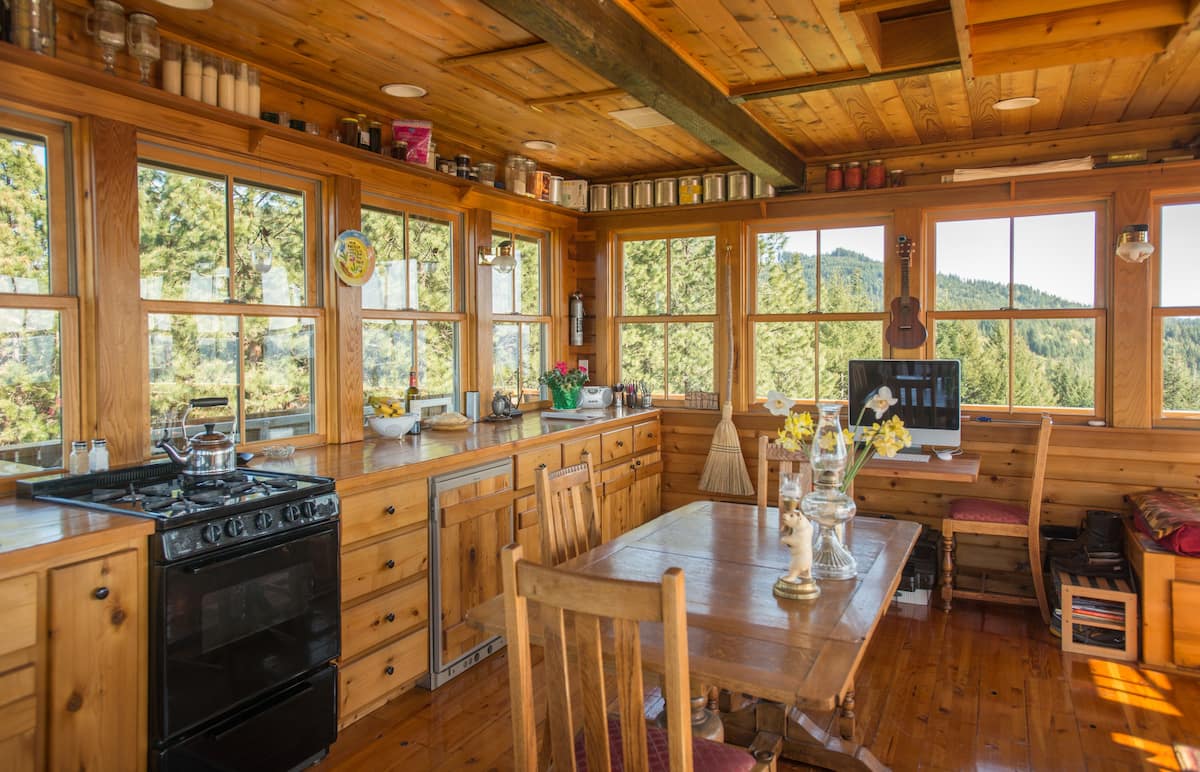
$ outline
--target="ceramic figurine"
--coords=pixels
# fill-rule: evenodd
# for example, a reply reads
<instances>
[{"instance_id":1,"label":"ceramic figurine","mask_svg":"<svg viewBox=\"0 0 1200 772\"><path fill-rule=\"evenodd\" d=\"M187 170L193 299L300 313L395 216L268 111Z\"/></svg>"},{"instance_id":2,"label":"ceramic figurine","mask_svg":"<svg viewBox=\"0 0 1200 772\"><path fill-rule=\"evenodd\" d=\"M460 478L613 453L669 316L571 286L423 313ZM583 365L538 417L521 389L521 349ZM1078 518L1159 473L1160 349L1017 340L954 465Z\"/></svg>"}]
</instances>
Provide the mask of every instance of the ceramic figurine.
<instances>
[{"instance_id":1,"label":"ceramic figurine","mask_svg":"<svg viewBox=\"0 0 1200 772\"><path fill-rule=\"evenodd\" d=\"M811 575L812 559L812 539L813 527L806 517L797 510L781 512L781 541L790 551L790 560L788 573L779 579L774 586L774 594L779 597L789 599L812 599L819 596L820 590Z\"/></svg>"}]
</instances>

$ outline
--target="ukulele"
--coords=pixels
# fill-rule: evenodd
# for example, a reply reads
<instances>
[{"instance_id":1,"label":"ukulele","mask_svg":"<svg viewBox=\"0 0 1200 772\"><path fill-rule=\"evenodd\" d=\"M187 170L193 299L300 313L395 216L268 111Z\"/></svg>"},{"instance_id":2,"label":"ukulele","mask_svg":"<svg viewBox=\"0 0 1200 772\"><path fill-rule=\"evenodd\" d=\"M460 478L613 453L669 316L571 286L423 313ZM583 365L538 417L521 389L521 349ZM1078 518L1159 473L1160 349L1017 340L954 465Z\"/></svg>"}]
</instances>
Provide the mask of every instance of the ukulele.
<instances>
[{"instance_id":1,"label":"ukulele","mask_svg":"<svg viewBox=\"0 0 1200 772\"><path fill-rule=\"evenodd\" d=\"M891 321L885 332L885 338L891 346L904 349L919 348L927 338L927 330L920 320L920 301L910 296L909 283L909 269L911 261L912 242L905 235L899 235L897 248L901 272L901 294L891 302Z\"/></svg>"}]
</instances>

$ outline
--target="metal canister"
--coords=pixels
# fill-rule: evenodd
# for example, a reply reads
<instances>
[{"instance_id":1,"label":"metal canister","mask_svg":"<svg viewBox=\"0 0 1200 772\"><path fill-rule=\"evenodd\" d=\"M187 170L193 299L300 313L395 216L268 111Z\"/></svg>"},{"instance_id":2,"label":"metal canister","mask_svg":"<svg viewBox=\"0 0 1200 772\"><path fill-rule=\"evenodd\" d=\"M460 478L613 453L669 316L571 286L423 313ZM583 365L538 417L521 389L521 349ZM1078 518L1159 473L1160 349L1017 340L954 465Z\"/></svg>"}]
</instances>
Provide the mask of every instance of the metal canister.
<instances>
[{"instance_id":1,"label":"metal canister","mask_svg":"<svg viewBox=\"0 0 1200 772\"><path fill-rule=\"evenodd\" d=\"M556 175L549 176L549 201L556 205L562 205L562 190L564 178Z\"/></svg>"},{"instance_id":2,"label":"metal canister","mask_svg":"<svg viewBox=\"0 0 1200 772\"><path fill-rule=\"evenodd\" d=\"M632 186L633 192L633 208L636 209L653 207L654 203L654 180L638 180L633 182Z\"/></svg>"},{"instance_id":3,"label":"metal canister","mask_svg":"<svg viewBox=\"0 0 1200 772\"><path fill-rule=\"evenodd\" d=\"M717 172L703 175L703 200L706 202L719 202L725 200L725 189L726 175L723 173Z\"/></svg>"},{"instance_id":4,"label":"metal canister","mask_svg":"<svg viewBox=\"0 0 1200 772\"><path fill-rule=\"evenodd\" d=\"M610 191L608 184L592 184L589 189L589 211L594 212L608 211L610 207L609 195Z\"/></svg>"},{"instance_id":5,"label":"metal canister","mask_svg":"<svg viewBox=\"0 0 1200 772\"><path fill-rule=\"evenodd\" d=\"M457 177L457 167L455 161L448 159L439 159L437 162L437 168L439 172Z\"/></svg>"},{"instance_id":6,"label":"metal canister","mask_svg":"<svg viewBox=\"0 0 1200 772\"><path fill-rule=\"evenodd\" d=\"M753 184L753 198L769 198L775 196L775 189L774 185L768 182L760 176L755 174Z\"/></svg>"},{"instance_id":7,"label":"metal canister","mask_svg":"<svg viewBox=\"0 0 1200 772\"><path fill-rule=\"evenodd\" d=\"M460 154L454 158L456 176L463 178L469 178L471 163L470 155Z\"/></svg>"},{"instance_id":8,"label":"metal canister","mask_svg":"<svg viewBox=\"0 0 1200 772\"><path fill-rule=\"evenodd\" d=\"M740 200L746 200L751 197L750 184L750 176L748 172L741 170L727 173L727 200L733 201Z\"/></svg>"},{"instance_id":9,"label":"metal canister","mask_svg":"<svg viewBox=\"0 0 1200 772\"><path fill-rule=\"evenodd\" d=\"M630 182L617 182L611 184L611 210L626 210L631 208L632 204L632 186Z\"/></svg>"},{"instance_id":10,"label":"metal canister","mask_svg":"<svg viewBox=\"0 0 1200 772\"><path fill-rule=\"evenodd\" d=\"M678 197L680 205L689 205L698 204L703 202L702 191L702 178L698 175L685 175L678 178Z\"/></svg>"},{"instance_id":11,"label":"metal canister","mask_svg":"<svg viewBox=\"0 0 1200 772\"><path fill-rule=\"evenodd\" d=\"M678 198L677 179L673 177L667 177L654 180L655 202L655 206L675 206L678 202Z\"/></svg>"}]
</instances>

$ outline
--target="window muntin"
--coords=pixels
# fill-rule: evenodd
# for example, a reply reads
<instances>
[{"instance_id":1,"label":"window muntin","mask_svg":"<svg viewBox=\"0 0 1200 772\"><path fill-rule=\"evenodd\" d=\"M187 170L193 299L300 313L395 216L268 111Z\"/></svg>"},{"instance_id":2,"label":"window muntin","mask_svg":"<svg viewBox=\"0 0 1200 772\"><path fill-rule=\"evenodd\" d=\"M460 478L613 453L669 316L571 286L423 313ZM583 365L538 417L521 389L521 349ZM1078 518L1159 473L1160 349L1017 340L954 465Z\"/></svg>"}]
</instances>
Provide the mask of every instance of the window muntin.
<instances>
[{"instance_id":1,"label":"window muntin","mask_svg":"<svg viewBox=\"0 0 1200 772\"><path fill-rule=\"evenodd\" d=\"M1028 408L1048 408L1093 414L1102 403L1098 373L1102 370L1104 310L1100 306L1100 209L1094 205L998 216L935 220L933 227L933 281L935 290L929 313L934 356L962 361L962 403L1006 411Z\"/></svg>"},{"instance_id":2,"label":"window muntin","mask_svg":"<svg viewBox=\"0 0 1200 772\"><path fill-rule=\"evenodd\" d=\"M865 224L842 227L765 230L755 234L754 279L755 294L750 317L754 355L754 398L763 399L769 390L777 390L799 400L847 399L847 362L854 358L880 358L882 353L885 228L882 224Z\"/></svg>"},{"instance_id":3,"label":"window muntin","mask_svg":"<svg viewBox=\"0 0 1200 772\"><path fill-rule=\"evenodd\" d=\"M1159 208L1159 237L1161 248L1157 260L1159 283L1159 302L1154 311L1155 320L1160 330L1158 337L1159 418L1189 420L1189 426L1200 413L1200 264L1196 259L1196 245L1200 243L1200 201L1192 199L1164 202Z\"/></svg>"},{"instance_id":4,"label":"window muntin","mask_svg":"<svg viewBox=\"0 0 1200 772\"><path fill-rule=\"evenodd\" d=\"M549 398L545 388L539 385L538 378L549 366L550 344L550 317L547 300L549 281L546 241L544 234L497 228L492 235L492 250L497 250L503 241L512 241L517 266L511 271L492 270L493 348L492 390L510 394L518 403L538 402Z\"/></svg>"}]
</instances>

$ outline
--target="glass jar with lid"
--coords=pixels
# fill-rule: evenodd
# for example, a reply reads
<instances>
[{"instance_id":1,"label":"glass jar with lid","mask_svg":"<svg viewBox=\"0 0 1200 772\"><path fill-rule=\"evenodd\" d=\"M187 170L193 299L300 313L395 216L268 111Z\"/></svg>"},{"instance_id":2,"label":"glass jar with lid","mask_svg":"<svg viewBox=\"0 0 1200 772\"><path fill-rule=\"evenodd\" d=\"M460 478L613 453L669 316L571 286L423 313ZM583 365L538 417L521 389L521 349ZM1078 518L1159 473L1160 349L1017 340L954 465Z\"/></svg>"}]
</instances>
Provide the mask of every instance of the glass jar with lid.
<instances>
[{"instance_id":1,"label":"glass jar with lid","mask_svg":"<svg viewBox=\"0 0 1200 772\"><path fill-rule=\"evenodd\" d=\"M865 188L870 189L880 189L885 187L886 181L886 170L881 159L873 159L868 161L865 176Z\"/></svg>"},{"instance_id":2,"label":"glass jar with lid","mask_svg":"<svg viewBox=\"0 0 1200 772\"><path fill-rule=\"evenodd\" d=\"M844 189L850 191L858 190L862 188L863 180L863 174L860 162L856 161L852 161L847 164L844 174Z\"/></svg>"},{"instance_id":3,"label":"glass jar with lid","mask_svg":"<svg viewBox=\"0 0 1200 772\"><path fill-rule=\"evenodd\" d=\"M523 195L531 197L536 197L538 188L537 171L537 164L535 160L528 158L523 158L523 165L525 184Z\"/></svg>"},{"instance_id":4,"label":"glass jar with lid","mask_svg":"<svg viewBox=\"0 0 1200 772\"><path fill-rule=\"evenodd\" d=\"M841 163L831 163L827 166L825 178L825 188L826 192L840 192L844 186L844 179L842 165Z\"/></svg>"},{"instance_id":5,"label":"glass jar with lid","mask_svg":"<svg viewBox=\"0 0 1200 772\"><path fill-rule=\"evenodd\" d=\"M521 156L516 154L507 156L505 168L505 186L508 191L517 195L525 195L525 172L524 163L525 159Z\"/></svg>"}]
</instances>

